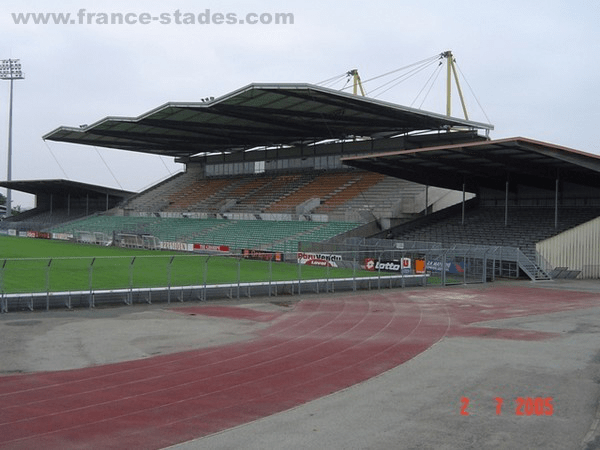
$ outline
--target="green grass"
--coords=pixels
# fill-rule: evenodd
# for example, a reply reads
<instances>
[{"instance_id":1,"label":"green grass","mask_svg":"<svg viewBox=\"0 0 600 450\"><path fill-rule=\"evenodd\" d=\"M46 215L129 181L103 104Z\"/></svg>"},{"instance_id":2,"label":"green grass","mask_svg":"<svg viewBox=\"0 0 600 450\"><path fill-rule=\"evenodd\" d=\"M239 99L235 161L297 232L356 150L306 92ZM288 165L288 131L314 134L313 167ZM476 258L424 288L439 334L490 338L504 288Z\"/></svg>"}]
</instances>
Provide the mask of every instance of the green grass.
<instances>
[{"instance_id":1,"label":"green grass","mask_svg":"<svg viewBox=\"0 0 600 450\"><path fill-rule=\"evenodd\" d=\"M146 250L137 250L76 244L65 242L0 236L0 292L11 293L78 291L103 289L136 288L212 284L237 283L239 274L239 282L276 281L323 278L340 278L356 276L377 276L378 273L348 269L317 267L283 263L273 263L220 256L210 256Z\"/></svg>"},{"instance_id":2,"label":"green grass","mask_svg":"<svg viewBox=\"0 0 600 450\"><path fill-rule=\"evenodd\" d=\"M0 259L27 258L48 258L71 257L121 256L156 255L157 251L145 250L133 250L114 247L103 247L92 245L77 244L69 242L39 239L23 238L0 236Z\"/></svg>"}]
</instances>

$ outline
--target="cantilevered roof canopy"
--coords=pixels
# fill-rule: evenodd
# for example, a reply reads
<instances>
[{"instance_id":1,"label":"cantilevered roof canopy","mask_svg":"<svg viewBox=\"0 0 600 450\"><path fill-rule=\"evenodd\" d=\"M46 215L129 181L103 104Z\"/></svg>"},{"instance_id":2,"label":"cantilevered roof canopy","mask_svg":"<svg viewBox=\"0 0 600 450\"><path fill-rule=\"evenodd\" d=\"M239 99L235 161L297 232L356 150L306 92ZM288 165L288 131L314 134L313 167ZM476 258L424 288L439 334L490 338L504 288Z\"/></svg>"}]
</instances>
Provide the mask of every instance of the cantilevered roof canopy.
<instances>
[{"instance_id":1,"label":"cantilevered roof canopy","mask_svg":"<svg viewBox=\"0 0 600 450\"><path fill-rule=\"evenodd\" d=\"M217 99L192 103L168 103L136 118L108 117L88 126L78 128L61 127L45 135L43 139L113 148L176 157L187 157L204 153L243 151L260 146L295 145L331 139L343 139L356 136L384 137L425 130L441 130L456 127L475 129L493 129L492 125L453 118L309 84L252 84Z\"/></svg>"},{"instance_id":2,"label":"cantilevered roof canopy","mask_svg":"<svg viewBox=\"0 0 600 450\"><path fill-rule=\"evenodd\" d=\"M586 186L600 187L600 156L525 138L517 137L504 139L454 145L380 153L342 158L344 164L424 184L458 190L462 190L464 182L467 191L476 192L478 186L494 189L504 190L508 179L510 185L514 187L518 184L554 190L556 179Z\"/></svg>"},{"instance_id":3,"label":"cantilevered roof canopy","mask_svg":"<svg viewBox=\"0 0 600 450\"><path fill-rule=\"evenodd\" d=\"M52 180L36 180L14 181L1 181L0 186L6 188L39 196L44 195L54 195L65 196L70 195L74 197L84 197L88 196L93 197L104 196L108 196L121 199L125 199L133 195L133 192L125 191L102 186L60 179Z\"/></svg>"}]
</instances>

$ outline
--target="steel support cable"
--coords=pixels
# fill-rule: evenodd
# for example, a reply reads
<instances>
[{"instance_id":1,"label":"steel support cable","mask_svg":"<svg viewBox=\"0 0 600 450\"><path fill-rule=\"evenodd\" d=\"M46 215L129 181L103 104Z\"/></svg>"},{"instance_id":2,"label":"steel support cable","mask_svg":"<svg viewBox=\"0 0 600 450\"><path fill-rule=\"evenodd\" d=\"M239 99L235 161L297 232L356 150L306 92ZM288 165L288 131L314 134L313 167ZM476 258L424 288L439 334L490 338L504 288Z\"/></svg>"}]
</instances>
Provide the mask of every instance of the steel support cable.
<instances>
[{"instance_id":1,"label":"steel support cable","mask_svg":"<svg viewBox=\"0 0 600 450\"><path fill-rule=\"evenodd\" d=\"M411 78L425 69L429 66L421 66L423 67L416 68L411 71L384 84L374 89L374 91L381 89L389 84L394 83L386 89L378 93L375 97L377 97L388 91L403 82Z\"/></svg>"},{"instance_id":2,"label":"steel support cable","mask_svg":"<svg viewBox=\"0 0 600 450\"><path fill-rule=\"evenodd\" d=\"M159 157L163 165L171 177L173 174L173 173L169 168L164 161L164 160L160 155Z\"/></svg>"},{"instance_id":3,"label":"steel support cable","mask_svg":"<svg viewBox=\"0 0 600 450\"><path fill-rule=\"evenodd\" d=\"M366 80L362 80L363 85L364 84L389 75L405 70L417 65L429 63L433 61L437 60L441 57L438 53L437 55L411 64L394 70L372 78Z\"/></svg>"},{"instance_id":4,"label":"steel support cable","mask_svg":"<svg viewBox=\"0 0 600 450\"><path fill-rule=\"evenodd\" d=\"M440 53L433 56L402 67L385 73L366 80L361 80L361 85L362 83L364 89L364 84L408 69L415 66L424 67L435 61L440 59ZM330 85L334 84L344 77L348 76L348 72L344 73L316 83L318 85ZM353 85L348 85L350 79L347 79L345 86L340 89L342 91L351 87ZM397 80L398 78L396 78L380 87L373 89L375 90L379 89L384 86ZM403 73L399 78L407 75Z\"/></svg>"},{"instance_id":5,"label":"steel support cable","mask_svg":"<svg viewBox=\"0 0 600 450\"><path fill-rule=\"evenodd\" d=\"M122 186L111 169L110 168L105 160L96 146L94 146L94 148L106 167L112 176L121 189L122 191L123 189L123 187Z\"/></svg>"},{"instance_id":6,"label":"steel support cable","mask_svg":"<svg viewBox=\"0 0 600 450\"><path fill-rule=\"evenodd\" d=\"M395 78L373 89L375 91L380 89L388 85L397 81L401 82L411 77L415 74L418 73L428 67L436 61L430 61L414 68L407 72L402 74Z\"/></svg>"},{"instance_id":7,"label":"steel support cable","mask_svg":"<svg viewBox=\"0 0 600 450\"><path fill-rule=\"evenodd\" d=\"M425 67L440 58L439 53L437 55L427 58L397 69L391 71L374 77L366 80L361 80L361 84L363 85L363 89L366 83L388 76L398 72L404 71L415 66L419 67L416 69ZM371 93L376 90L377 90L386 85L395 81L399 78L406 76L406 74L404 74L387 83L383 85L372 90ZM346 86L341 89L342 90L352 87L352 85ZM326 82L335 78L334 77L324 81ZM344 77L347 73L343 75Z\"/></svg>"},{"instance_id":8,"label":"steel support cable","mask_svg":"<svg viewBox=\"0 0 600 450\"><path fill-rule=\"evenodd\" d=\"M488 123L492 123L491 122L480 102L468 81L462 71L458 65L455 60L455 64L462 78L463 78L469 89L469 90L475 99L479 107L483 113Z\"/></svg>"},{"instance_id":9,"label":"steel support cable","mask_svg":"<svg viewBox=\"0 0 600 450\"><path fill-rule=\"evenodd\" d=\"M423 92L427 87L436 73L436 70L440 68L441 63L439 63L437 67L432 73L423 86L417 94L414 99L409 106L413 106L415 102L416 102Z\"/></svg>"},{"instance_id":10,"label":"steel support cable","mask_svg":"<svg viewBox=\"0 0 600 450\"><path fill-rule=\"evenodd\" d=\"M70 180L70 179L63 167L60 163L56 156L48 144L46 140L43 140L44 143L55 161L61 170L65 177L65 179Z\"/></svg>"},{"instance_id":11,"label":"steel support cable","mask_svg":"<svg viewBox=\"0 0 600 450\"><path fill-rule=\"evenodd\" d=\"M408 72L372 90L371 92L381 89L389 84L394 83L386 89L378 93L375 97L379 96L412 77L424 70L433 63L436 61L431 61L426 64L415 68Z\"/></svg>"},{"instance_id":12,"label":"steel support cable","mask_svg":"<svg viewBox=\"0 0 600 450\"><path fill-rule=\"evenodd\" d=\"M343 81L342 77L338 79L328 83L322 84L320 86L333 89L337 89L334 87ZM346 83L347 85L347 82Z\"/></svg>"},{"instance_id":13,"label":"steel support cable","mask_svg":"<svg viewBox=\"0 0 600 450\"><path fill-rule=\"evenodd\" d=\"M429 88L425 94L422 101L419 105L419 109L421 109L424 103L428 97L439 76L442 71L442 64L441 62L434 71L419 93L418 93L411 105L410 104L411 108L428 85L429 85Z\"/></svg>"},{"instance_id":14,"label":"steel support cable","mask_svg":"<svg viewBox=\"0 0 600 450\"><path fill-rule=\"evenodd\" d=\"M342 91L348 87L349 87L348 85L350 81L350 80L349 76L346 80L346 82L342 88L339 90Z\"/></svg>"},{"instance_id":15,"label":"steel support cable","mask_svg":"<svg viewBox=\"0 0 600 450\"><path fill-rule=\"evenodd\" d=\"M318 85L322 85L333 84L343 78L347 76L347 73L342 73L344 74L337 75L328 79L315 83Z\"/></svg>"}]
</instances>

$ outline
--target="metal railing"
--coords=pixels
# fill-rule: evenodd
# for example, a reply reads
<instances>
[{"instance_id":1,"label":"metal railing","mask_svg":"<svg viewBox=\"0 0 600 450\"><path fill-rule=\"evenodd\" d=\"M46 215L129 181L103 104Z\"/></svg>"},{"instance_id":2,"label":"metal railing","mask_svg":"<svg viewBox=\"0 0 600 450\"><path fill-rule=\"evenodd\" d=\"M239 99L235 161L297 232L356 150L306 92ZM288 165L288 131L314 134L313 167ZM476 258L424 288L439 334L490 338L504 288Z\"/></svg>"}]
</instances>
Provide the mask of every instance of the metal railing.
<instances>
[{"instance_id":1,"label":"metal railing","mask_svg":"<svg viewBox=\"0 0 600 450\"><path fill-rule=\"evenodd\" d=\"M484 283L499 277L518 278L523 271L533 280L550 279L544 268L534 263L517 247L460 245L445 247L438 243L363 239L349 238L344 244L324 243L300 243L298 252L281 253L258 251L247 254L166 254L157 250L156 255L61 258L0 259L0 312L20 310L48 309L56 307L94 307L99 304L184 301L188 299L206 300L210 298L261 295L297 294L309 291L318 293L344 289L375 289L411 286L445 286L457 284Z\"/></svg>"},{"instance_id":2,"label":"metal railing","mask_svg":"<svg viewBox=\"0 0 600 450\"><path fill-rule=\"evenodd\" d=\"M360 254L345 254L332 257L325 255L278 254L266 252L256 252L251 255L181 254L162 254L155 255L97 257L0 259L0 312L40 309L86 307L93 308L101 304L123 304L201 300L212 298L290 295L312 292L318 293L339 290L377 289L428 285L429 274L383 266L369 270ZM434 279L429 283L440 283Z\"/></svg>"},{"instance_id":3,"label":"metal railing","mask_svg":"<svg viewBox=\"0 0 600 450\"><path fill-rule=\"evenodd\" d=\"M301 248L312 248L365 251L369 249L376 251L380 249L389 251L402 252L418 251L425 252L437 252L441 255L446 255L446 258L466 258L485 261L485 265L486 277L491 280L497 277L520 278L520 270L533 281L550 280L551 267L547 264L541 264L539 259L531 260L519 247L478 245L472 244L459 244L445 245L441 243L433 242L396 240L386 239L348 238L342 243L303 243Z\"/></svg>"}]
</instances>

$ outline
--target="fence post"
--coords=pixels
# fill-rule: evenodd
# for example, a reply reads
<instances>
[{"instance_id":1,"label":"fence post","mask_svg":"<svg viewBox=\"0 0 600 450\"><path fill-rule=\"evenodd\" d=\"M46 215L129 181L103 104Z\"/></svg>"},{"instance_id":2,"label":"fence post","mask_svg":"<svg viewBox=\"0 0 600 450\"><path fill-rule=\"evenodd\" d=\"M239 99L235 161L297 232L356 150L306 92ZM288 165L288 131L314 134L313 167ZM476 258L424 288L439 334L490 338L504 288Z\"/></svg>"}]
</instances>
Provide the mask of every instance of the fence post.
<instances>
[{"instance_id":1,"label":"fence post","mask_svg":"<svg viewBox=\"0 0 600 450\"><path fill-rule=\"evenodd\" d=\"M467 284L466 278L467 270L467 258L468 250L465 250L465 253L463 257L463 284Z\"/></svg>"},{"instance_id":2,"label":"fence post","mask_svg":"<svg viewBox=\"0 0 600 450\"><path fill-rule=\"evenodd\" d=\"M241 267L241 257L239 258L237 258L237 300L239 300L240 296L240 287Z\"/></svg>"},{"instance_id":3,"label":"fence post","mask_svg":"<svg viewBox=\"0 0 600 450\"><path fill-rule=\"evenodd\" d=\"M357 265L356 256L356 252L354 252L353 257L353 292L356 292L357 288L356 283L356 269Z\"/></svg>"},{"instance_id":4,"label":"fence post","mask_svg":"<svg viewBox=\"0 0 600 450\"><path fill-rule=\"evenodd\" d=\"M443 251L441 270L441 278L442 276L441 282L443 287L447 286L446 285L446 259L447 251L449 250L444 250L446 251Z\"/></svg>"},{"instance_id":5,"label":"fence post","mask_svg":"<svg viewBox=\"0 0 600 450\"><path fill-rule=\"evenodd\" d=\"M271 257L269 260L269 297L271 297L272 275L272 264L273 262Z\"/></svg>"},{"instance_id":6,"label":"fence post","mask_svg":"<svg viewBox=\"0 0 600 450\"><path fill-rule=\"evenodd\" d=\"M4 273L5 267L7 263L7 259L5 259L0 270L0 293L2 296L2 300L0 304L0 313L4 313L8 312L8 301L5 297L4 286Z\"/></svg>"},{"instance_id":7,"label":"fence post","mask_svg":"<svg viewBox=\"0 0 600 450\"><path fill-rule=\"evenodd\" d=\"M401 253L400 261L401 281L402 288L406 288L403 266L403 261L406 256L406 254L403 250ZM414 266L414 255L411 261L411 269L410 269L412 272L412 266ZM391 283L390 286L391 288Z\"/></svg>"},{"instance_id":8,"label":"fence post","mask_svg":"<svg viewBox=\"0 0 600 450\"><path fill-rule=\"evenodd\" d=\"M378 290L382 289L381 288L380 284L381 282L381 261L384 251L381 251L377 259L377 262L378 260L379 264L376 263L378 267Z\"/></svg>"},{"instance_id":9,"label":"fence post","mask_svg":"<svg viewBox=\"0 0 600 450\"><path fill-rule=\"evenodd\" d=\"M427 271L428 263L428 257L429 253L425 253L423 256L424 262L424 280L423 284L426 288L428 284L428 269Z\"/></svg>"},{"instance_id":10,"label":"fence post","mask_svg":"<svg viewBox=\"0 0 600 450\"><path fill-rule=\"evenodd\" d=\"M50 307L50 298L49 294L50 288L50 267L52 262L52 258L50 258L46 269L46 291L47 295L46 300L46 311L49 311Z\"/></svg>"},{"instance_id":11,"label":"fence post","mask_svg":"<svg viewBox=\"0 0 600 450\"><path fill-rule=\"evenodd\" d=\"M301 267L302 265L300 259L297 258L298 270L298 295L302 294L301 293L301 274L302 270Z\"/></svg>"},{"instance_id":12,"label":"fence post","mask_svg":"<svg viewBox=\"0 0 600 450\"><path fill-rule=\"evenodd\" d=\"M94 305L93 290L93 266L96 258L94 257L91 262L89 268L89 292L90 290L89 299L89 307L92 308L96 305Z\"/></svg>"},{"instance_id":13,"label":"fence post","mask_svg":"<svg viewBox=\"0 0 600 450\"><path fill-rule=\"evenodd\" d=\"M484 252L483 259L482 282L485 283L487 283L487 254L490 249L488 249Z\"/></svg>"},{"instance_id":14,"label":"fence post","mask_svg":"<svg viewBox=\"0 0 600 450\"><path fill-rule=\"evenodd\" d=\"M129 270L129 299L128 304L131 305L133 304L133 270L136 257L133 257L130 263Z\"/></svg>"},{"instance_id":15,"label":"fence post","mask_svg":"<svg viewBox=\"0 0 600 450\"><path fill-rule=\"evenodd\" d=\"M203 300L206 301L207 299L207 278L208 266L208 262L211 256L210 255L205 259L204 263L203 280L204 287L203 296Z\"/></svg>"},{"instance_id":16,"label":"fence post","mask_svg":"<svg viewBox=\"0 0 600 450\"><path fill-rule=\"evenodd\" d=\"M167 294L167 299L169 306L171 302L171 293L172 273L172 264L175 257L175 255L173 255L170 260L167 266L167 289L168 287Z\"/></svg>"},{"instance_id":17,"label":"fence post","mask_svg":"<svg viewBox=\"0 0 600 450\"><path fill-rule=\"evenodd\" d=\"M326 291L327 293L329 292L329 288L330 270L330 263L332 262L328 262L326 266L326 275L327 279L326 284ZM318 280L317 282L317 291L318 289Z\"/></svg>"}]
</instances>

